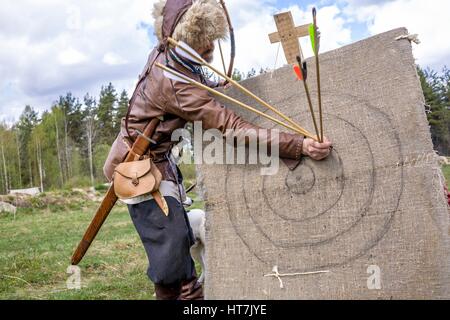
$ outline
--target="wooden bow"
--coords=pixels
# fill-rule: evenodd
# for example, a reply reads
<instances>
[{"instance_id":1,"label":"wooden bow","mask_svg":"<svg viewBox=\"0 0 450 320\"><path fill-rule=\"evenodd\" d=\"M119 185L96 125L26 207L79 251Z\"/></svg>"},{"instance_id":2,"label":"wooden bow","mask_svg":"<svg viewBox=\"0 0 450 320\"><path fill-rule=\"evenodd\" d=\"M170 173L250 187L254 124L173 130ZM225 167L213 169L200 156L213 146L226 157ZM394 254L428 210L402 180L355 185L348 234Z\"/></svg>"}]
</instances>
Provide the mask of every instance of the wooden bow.
<instances>
[{"instance_id":1,"label":"wooden bow","mask_svg":"<svg viewBox=\"0 0 450 320\"><path fill-rule=\"evenodd\" d=\"M226 17L229 28L230 41L231 45L230 60L229 64L228 69L226 69L221 46L219 39L219 47L221 54L222 60L224 67L224 72L231 78L233 74L234 68L234 63L236 54L236 50L235 37L234 30L229 13L224 0L220 0L219 2L223 9Z\"/></svg>"}]
</instances>

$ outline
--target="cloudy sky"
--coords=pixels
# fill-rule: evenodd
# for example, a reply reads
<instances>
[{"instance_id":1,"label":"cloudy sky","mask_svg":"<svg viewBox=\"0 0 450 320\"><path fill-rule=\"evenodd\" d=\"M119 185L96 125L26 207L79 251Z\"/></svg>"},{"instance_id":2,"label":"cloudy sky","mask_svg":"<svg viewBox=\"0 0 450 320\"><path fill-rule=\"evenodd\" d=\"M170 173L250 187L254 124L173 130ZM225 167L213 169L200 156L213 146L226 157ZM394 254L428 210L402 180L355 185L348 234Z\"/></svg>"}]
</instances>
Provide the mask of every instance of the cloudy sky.
<instances>
[{"instance_id":1,"label":"cloudy sky","mask_svg":"<svg viewBox=\"0 0 450 320\"><path fill-rule=\"evenodd\" d=\"M156 41L153 35L151 12L154 0L3 0L0 9L0 120L11 122L17 119L26 103L41 111L48 109L58 96L70 91L80 98L87 92L97 96L100 86L111 81L118 90L125 89L131 93L138 75ZM317 0L227 0L236 33L237 50L236 67L242 71L261 68L274 68L278 46L270 44L266 35L276 30L272 15L287 10L292 11L296 24L302 24L311 22L311 6L317 6L319 25L322 32L321 51L328 51L394 28L405 26L412 33L418 33L422 43L414 48L415 57L421 66L439 70L445 65L450 66L450 44L448 32L450 28L450 1L446 0ZM302 41L306 56L312 55L306 39ZM275 67L281 67L285 62L282 53Z\"/></svg>"}]
</instances>

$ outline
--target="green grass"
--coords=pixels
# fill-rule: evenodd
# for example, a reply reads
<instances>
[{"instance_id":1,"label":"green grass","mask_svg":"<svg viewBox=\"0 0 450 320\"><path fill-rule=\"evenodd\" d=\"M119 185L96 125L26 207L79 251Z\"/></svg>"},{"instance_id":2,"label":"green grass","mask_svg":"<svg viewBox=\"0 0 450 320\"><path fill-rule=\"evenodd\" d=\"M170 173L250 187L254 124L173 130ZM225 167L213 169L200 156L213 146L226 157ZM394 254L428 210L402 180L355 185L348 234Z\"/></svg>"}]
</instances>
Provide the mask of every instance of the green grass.
<instances>
[{"instance_id":1,"label":"green grass","mask_svg":"<svg viewBox=\"0 0 450 320\"><path fill-rule=\"evenodd\" d=\"M69 203L42 205L41 200L48 196L44 195L36 200L35 208L19 209L15 221L12 215L0 214L0 300L9 299L54 299L58 300L99 299L119 299L148 300L154 299L154 287L146 276L147 260L143 247L129 217L127 209L123 204L115 207L80 266L82 290L68 290L66 284L69 275L65 272L70 264L70 258L99 204L78 198L76 193L62 191L60 197L71 197ZM195 200L193 208L203 208L204 203L193 192L188 195ZM450 166L443 166L443 172L450 185ZM198 264L196 269L200 272Z\"/></svg>"},{"instance_id":2,"label":"green grass","mask_svg":"<svg viewBox=\"0 0 450 320\"><path fill-rule=\"evenodd\" d=\"M122 205L115 207L81 264L81 290L67 290L66 282L70 275L65 272L70 264L71 256L99 204L90 202L85 202L79 206L67 207L47 207L43 209L19 209L15 221L12 215L0 214L0 299L54 299L58 300L99 299L124 299L149 300L153 299L154 290L153 285L146 276L147 260L143 247L131 221L126 207ZM200 201L197 206L201 206Z\"/></svg>"},{"instance_id":3,"label":"green grass","mask_svg":"<svg viewBox=\"0 0 450 320\"><path fill-rule=\"evenodd\" d=\"M447 182L448 187L450 188L450 165L445 165L447 166L443 166L443 172Z\"/></svg>"}]
</instances>

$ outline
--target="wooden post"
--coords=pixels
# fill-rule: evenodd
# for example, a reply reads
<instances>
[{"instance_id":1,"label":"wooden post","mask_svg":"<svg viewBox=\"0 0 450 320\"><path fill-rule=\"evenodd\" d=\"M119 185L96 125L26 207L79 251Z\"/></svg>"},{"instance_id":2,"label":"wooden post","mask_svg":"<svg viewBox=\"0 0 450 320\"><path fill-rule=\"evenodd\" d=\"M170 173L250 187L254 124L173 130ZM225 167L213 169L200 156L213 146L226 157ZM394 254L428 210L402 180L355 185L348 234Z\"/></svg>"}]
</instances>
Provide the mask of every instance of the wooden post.
<instances>
[{"instance_id":1,"label":"wooden post","mask_svg":"<svg viewBox=\"0 0 450 320\"><path fill-rule=\"evenodd\" d=\"M285 12L275 15L274 17L278 31L269 35L270 43L276 43L281 42L286 59L289 64L294 66L298 64L301 70L303 66L301 64L304 60L303 52L300 45L298 38L304 37L310 35L309 30L310 24L308 24L296 27L291 12ZM306 74L303 74L302 79L308 102L311 115L319 142L323 141L320 132L318 128L316 119L313 108L307 83L306 82ZM322 116L320 112L320 118L322 122Z\"/></svg>"},{"instance_id":2,"label":"wooden post","mask_svg":"<svg viewBox=\"0 0 450 320\"><path fill-rule=\"evenodd\" d=\"M274 16L278 32L276 32L269 34L269 37L271 44L281 42L288 64L295 65L297 61L296 58L299 54L303 61L303 54L298 38L304 37L309 35L309 28L310 24L299 26L296 27L291 12L284 12Z\"/></svg>"}]
</instances>

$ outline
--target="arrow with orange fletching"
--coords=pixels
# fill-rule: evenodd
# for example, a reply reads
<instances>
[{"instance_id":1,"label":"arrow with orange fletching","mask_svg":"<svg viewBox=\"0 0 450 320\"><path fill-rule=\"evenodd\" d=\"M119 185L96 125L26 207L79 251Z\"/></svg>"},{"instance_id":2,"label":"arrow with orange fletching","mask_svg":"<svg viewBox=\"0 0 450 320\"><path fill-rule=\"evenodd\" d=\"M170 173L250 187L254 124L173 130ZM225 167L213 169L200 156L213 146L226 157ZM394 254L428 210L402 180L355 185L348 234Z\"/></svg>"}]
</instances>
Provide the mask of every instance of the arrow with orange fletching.
<instances>
[{"instance_id":1,"label":"arrow with orange fletching","mask_svg":"<svg viewBox=\"0 0 450 320\"><path fill-rule=\"evenodd\" d=\"M318 139L319 137L319 142L323 142L324 141L320 139L319 131L316 119L313 108L310 94L308 86L306 81L307 79L307 66L306 62L301 59L300 55L299 55L295 58L297 58L297 64L292 68L294 68L294 72L299 80L303 83L307 98L308 104L313 121L314 126Z\"/></svg>"}]
</instances>

